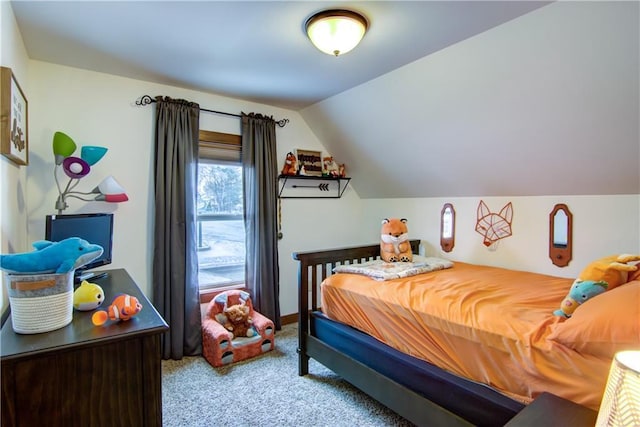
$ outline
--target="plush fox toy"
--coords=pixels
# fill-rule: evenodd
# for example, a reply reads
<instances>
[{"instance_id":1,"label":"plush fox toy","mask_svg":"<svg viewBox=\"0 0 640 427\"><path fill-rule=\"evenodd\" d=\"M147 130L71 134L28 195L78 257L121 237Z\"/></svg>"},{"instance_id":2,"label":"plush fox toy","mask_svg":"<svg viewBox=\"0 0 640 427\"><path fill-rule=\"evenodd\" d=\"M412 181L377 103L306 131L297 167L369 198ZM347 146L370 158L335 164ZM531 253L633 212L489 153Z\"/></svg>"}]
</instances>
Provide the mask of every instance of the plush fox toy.
<instances>
[{"instance_id":1,"label":"plush fox toy","mask_svg":"<svg viewBox=\"0 0 640 427\"><path fill-rule=\"evenodd\" d=\"M295 156L292 152L288 152L285 161L282 171L281 170L281 175L296 175L297 171L297 161Z\"/></svg>"},{"instance_id":2,"label":"plush fox toy","mask_svg":"<svg viewBox=\"0 0 640 427\"><path fill-rule=\"evenodd\" d=\"M411 262L413 259L411 247L408 235L407 220L403 218L402 219L392 218L391 219L385 218L382 222L381 234L380 253L381 259L387 262Z\"/></svg>"}]
</instances>

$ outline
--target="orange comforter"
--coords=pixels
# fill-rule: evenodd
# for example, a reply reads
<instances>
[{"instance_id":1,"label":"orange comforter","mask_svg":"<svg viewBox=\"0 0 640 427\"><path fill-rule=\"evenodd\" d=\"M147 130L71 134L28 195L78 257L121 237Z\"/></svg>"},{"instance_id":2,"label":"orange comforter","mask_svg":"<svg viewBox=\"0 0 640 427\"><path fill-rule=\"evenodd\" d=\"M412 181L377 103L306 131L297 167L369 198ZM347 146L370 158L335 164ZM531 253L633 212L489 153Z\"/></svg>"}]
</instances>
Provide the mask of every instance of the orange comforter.
<instances>
[{"instance_id":1,"label":"orange comforter","mask_svg":"<svg viewBox=\"0 0 640 427\"><path fill-rule=\"evenodd\" d=\"M322 308L327 316L352 326L403 352L430 362L450 372L490 386L517 400L528 403L544 390L598 410L612 359L580 353L548 338L554 325L565 320L552 314L569 290L572 280L545 275L456 262L452 268L389 281L376 281L358 274L333 274L322 283Z\"/></svg>"}]
</instances>

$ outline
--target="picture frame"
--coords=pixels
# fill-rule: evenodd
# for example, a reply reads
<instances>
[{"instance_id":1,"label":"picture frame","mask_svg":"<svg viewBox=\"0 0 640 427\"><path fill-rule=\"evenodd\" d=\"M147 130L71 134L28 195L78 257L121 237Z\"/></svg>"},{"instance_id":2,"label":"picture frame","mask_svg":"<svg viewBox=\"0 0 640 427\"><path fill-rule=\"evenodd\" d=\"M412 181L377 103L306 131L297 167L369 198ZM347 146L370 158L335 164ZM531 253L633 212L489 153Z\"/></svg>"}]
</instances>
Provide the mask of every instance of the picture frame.
<instances>
[{"instance_id":1,"label":"picture frame","mask_svg":"<svg viewBox=\"0 0 640 427\"><path fill-rule=\"evenodd\" d=\"M302 167L304 167L304 175L313 176L322 176L322 151L317 151L302 149L296 149L296 157L298 170L298 174L302 174Z\"/></svg>"},{"instance_id":2,"label":"picture frame","mask_svg":"<svg viewBox=\"0 0 640 427\"><path fill-rule=\"evenodd\" d=\"M11 69L6 67L0 67L0 153L19 165L28 165L28 102L26 97L15 77Z\"/></svg>"}]
</instances>

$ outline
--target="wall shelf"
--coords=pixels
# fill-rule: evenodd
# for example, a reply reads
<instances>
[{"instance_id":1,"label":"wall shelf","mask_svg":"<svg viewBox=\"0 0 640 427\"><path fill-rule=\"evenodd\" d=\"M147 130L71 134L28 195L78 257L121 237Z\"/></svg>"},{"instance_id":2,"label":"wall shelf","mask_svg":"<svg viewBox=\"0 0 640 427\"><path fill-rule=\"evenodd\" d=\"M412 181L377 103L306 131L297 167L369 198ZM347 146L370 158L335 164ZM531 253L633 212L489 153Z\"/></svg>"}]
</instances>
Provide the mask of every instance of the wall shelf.
<instances>
[{"instance_id":1,"label":"wall shelf","mask_svg":"<svg viewBox=\"0 0 640 427\"><path fill-rule=\"evenodd\" d=\"M351 178L346 177L310 176L308 175L278 175L279 187L279 192L278 197L282 199L289 198L340 198L346 189Z\"/></svg>"}]
</instances>

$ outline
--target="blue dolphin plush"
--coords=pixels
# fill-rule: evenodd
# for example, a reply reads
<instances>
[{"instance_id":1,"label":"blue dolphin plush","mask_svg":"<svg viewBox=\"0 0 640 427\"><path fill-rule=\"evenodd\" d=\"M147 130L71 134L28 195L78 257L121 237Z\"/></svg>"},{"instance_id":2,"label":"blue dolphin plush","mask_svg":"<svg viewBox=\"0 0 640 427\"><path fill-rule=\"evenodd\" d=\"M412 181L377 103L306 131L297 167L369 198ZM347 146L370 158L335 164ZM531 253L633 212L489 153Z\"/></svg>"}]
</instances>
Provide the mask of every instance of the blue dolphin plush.
<instances>
[{"instance_id":1,"label":"blue dolphin plush","mask_svg":"<svg viewBox=\"0 0 640 427\"><path fill-rule=\"evenodd\" d=\"M85 240L77 237L71 237L58 242L53 242L44 240L34 242L33 245L36 250L31 252L24 253L0 255L0 269L14 274L67 273L80 267L99 257L103 252L103 248L95 244L91 244Z\"/></svg>"}]
</instances>

